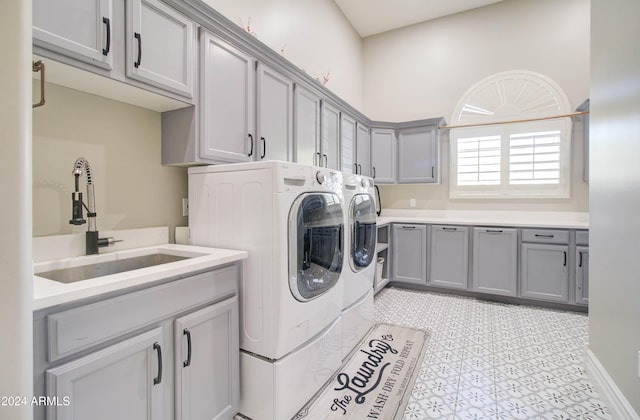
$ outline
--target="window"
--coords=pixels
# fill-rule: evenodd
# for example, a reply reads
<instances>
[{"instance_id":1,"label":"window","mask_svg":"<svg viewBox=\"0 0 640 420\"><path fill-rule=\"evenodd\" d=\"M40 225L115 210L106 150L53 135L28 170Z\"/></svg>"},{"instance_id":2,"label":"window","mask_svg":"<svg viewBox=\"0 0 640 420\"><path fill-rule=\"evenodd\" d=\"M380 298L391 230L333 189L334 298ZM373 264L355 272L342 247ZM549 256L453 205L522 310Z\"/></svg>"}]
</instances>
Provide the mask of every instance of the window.
<instances>
[{"instance_id":1,"label":"window","mask_svg":"<svg viewBox=\"0 0 640 420\"><path fill-rule=\"evenodd\" d=\"M450 197L455 198L467 198L478 197L487 198L538 197L557 198L569 196L570 176L570 118L538 119L566 114L570 111L565 95L550 81L542 76L527 72L507 72L493 76L479 83L467 92L456 109L451 126L465 126L450 130ZM528 122L504 123L513 120L529 120Z\"/></svg>"}]
</instances>

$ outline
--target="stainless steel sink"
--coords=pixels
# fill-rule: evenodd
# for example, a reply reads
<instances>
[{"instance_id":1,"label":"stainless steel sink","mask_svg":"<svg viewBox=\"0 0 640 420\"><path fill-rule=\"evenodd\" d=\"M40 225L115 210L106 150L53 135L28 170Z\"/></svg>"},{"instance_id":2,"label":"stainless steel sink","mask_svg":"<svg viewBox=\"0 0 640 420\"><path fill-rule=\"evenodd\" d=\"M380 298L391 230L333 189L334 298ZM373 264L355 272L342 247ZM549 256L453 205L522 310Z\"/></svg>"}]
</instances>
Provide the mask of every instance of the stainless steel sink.
<instances>
[{"instance_id":1,"label":"stainless steel sink","mask_svg":"<svg viewBox=\"0 0 640 420\"><path fill-rule=\"evenodd\" d=\"M84 265L36 273L36 275L42 277L62 283L71 283L133 270L170 263L187 259L192 257L178 256L159 252L141 256L119 259Z\"/></svg>"}]
</instances>

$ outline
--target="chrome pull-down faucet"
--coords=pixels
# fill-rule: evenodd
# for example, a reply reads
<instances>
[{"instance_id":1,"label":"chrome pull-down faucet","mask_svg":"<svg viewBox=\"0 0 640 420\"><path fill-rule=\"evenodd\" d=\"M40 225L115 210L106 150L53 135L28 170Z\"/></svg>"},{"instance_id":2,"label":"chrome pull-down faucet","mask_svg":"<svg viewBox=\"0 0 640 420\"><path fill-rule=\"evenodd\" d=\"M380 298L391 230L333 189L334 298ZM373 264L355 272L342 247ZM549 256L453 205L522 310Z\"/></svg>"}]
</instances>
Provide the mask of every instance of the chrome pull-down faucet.
<instances>
[{"instance_id":1,"label":"chrome pull-down faucet","mask_svg":"<svg viewBox=\"0 0 640 420\"><path fill-rule=\"evenodd\" d=\"M96 226L96 220L95 197L93 179L89 162L84 158L80 157L75 162L72 174L75 176L75 190L72 194L72 217L69 223L75 225L81 225L87 222L84 218L83 212L83 208L87 210L88 226L85 236L86 240L86 255L99 254L99 247L107 246L119 241L115 241L113 237L99 238L99 233ZM83 197L79 187L79 180L84 171L87 185L87 205L83 201Z\"/></svg>"}]
</instances>

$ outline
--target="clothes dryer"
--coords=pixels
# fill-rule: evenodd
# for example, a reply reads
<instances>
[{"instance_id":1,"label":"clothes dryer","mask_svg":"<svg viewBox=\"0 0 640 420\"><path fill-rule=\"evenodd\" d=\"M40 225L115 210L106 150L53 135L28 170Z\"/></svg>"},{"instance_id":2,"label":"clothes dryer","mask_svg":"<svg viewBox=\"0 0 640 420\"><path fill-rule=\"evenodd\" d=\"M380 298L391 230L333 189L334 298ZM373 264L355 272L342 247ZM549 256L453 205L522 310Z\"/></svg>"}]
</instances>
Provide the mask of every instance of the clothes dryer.
<instances>
[{"instance_id":1,"label":"clothes dryer","mask_svg":"<svg viewBox=\"0 0 640 420\"><path fill-rule=\"evenodd\" d=\"M344 225L342 173L328 169L283 162L269 161L189 168L189 223L191 244L247 250L250 255L244 263L240 289L240 345L241 389L240 412L248 417L258 419L290 419L340 367L342 351L342 330L341 313L343 294L341 275L344 270Z\"/></svg>"},{"instance_id":2,"label":"clothes dryer","mask_svg":"<svg viewBox=\"0 0 640 420\"><path fill-rule=\"evenodd\" d=\"M365 176L353 174L343 174L346 241L345 248L345 260L342 278L344 285L344 291L342 308L343 326L343 357L347 356L373 324L373 288L375 273L376 239L376 222L375 191L373 179Z\"/></svg>"}]
</instances>

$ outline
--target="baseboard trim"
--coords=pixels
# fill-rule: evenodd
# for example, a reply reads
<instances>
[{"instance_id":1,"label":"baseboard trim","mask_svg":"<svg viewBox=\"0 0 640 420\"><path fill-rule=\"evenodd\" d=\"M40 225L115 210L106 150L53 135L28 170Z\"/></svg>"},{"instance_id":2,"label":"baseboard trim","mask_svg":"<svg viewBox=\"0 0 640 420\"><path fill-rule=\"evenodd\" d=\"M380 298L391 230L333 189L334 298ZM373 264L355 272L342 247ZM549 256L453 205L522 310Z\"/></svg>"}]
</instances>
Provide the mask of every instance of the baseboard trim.
<instances>
[{"instance_id":1,"label":"baseboard trim","mask_svg":"<svg viewBox=\"0 0 640 420\"><path fill-rule=\"evenodd\" d=\"M640 420L640 418L628 401L617 386L593 352L588 347L585 352L585 366L586 372L590 379L602 394L601 396L604 401L612 411L612 417L617 419L626 420Z\"/></svg>"}]
</instances>

